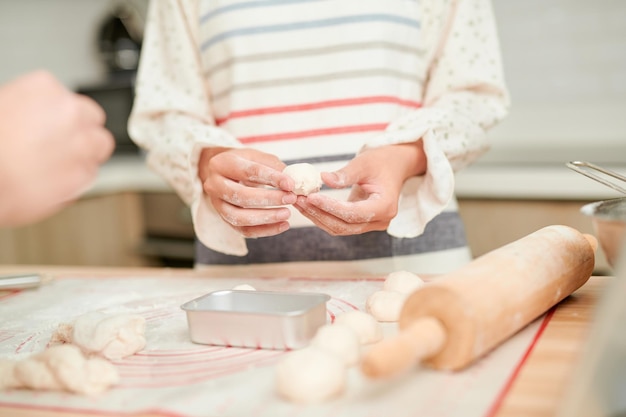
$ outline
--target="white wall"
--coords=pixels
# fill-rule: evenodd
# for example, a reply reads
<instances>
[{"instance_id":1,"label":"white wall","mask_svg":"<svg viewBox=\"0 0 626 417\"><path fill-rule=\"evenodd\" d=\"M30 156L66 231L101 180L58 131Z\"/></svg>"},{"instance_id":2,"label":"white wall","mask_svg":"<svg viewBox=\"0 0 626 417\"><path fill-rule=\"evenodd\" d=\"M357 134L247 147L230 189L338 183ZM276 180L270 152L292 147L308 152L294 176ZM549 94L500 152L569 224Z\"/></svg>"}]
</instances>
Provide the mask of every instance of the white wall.
<instances>
[{"instance_id":1,"label":"white wall","mask_svg":"<svg viewBox=\"0 0 626 417\"><path fill-rule=\"evenodd\" d=\"M493 0L498 23L507 80L512 96L511 115L492 132L494 147L482 162L510 162L527 161L560 163L573 159L589 159L598 161L626 165L626 0Z\"/></svg>"},{"instance_id":2,"label":"white wall","mask_svg":"<svg viewBox=\"0 0 626 417\"><path fill-rule=\"evenodd\" d=\"M98 81L104 77L104 68L97 54L97 29L107 13L119 2L112 0L0 0L0 83L5 82L22 73L41 68L45 68L51 71L70 88ZM147 1L125 1L141 10Z\"/></svg>"}]
</instances>

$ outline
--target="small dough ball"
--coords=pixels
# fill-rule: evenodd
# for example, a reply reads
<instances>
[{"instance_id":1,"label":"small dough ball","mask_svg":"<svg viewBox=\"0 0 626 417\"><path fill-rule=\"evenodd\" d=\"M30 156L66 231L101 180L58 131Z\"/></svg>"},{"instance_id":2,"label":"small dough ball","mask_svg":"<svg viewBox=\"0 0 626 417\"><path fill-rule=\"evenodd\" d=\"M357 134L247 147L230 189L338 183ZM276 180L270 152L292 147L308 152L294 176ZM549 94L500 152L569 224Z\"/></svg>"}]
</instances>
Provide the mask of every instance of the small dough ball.
<instances>
[{"instance_id":1,"label":"small dough ball","mask_svg":"<svg viewBox=\"0 0 626 417\"><path fill-rule=\"evenodd\" d=\"M20 386L19 382L15 377L14 373L16 362L11 360L5 359L0 359L0 391L7 389L16 388Z\"/></svg>"},{"instance_id":2,"label":"small dough ball","mask_svg":"<svg viewBox=\"0 0 626 417\"><path fill-rule=\"evenodd\" d=\"M396 291L386 291L377 291L369 296L366 302L366 311L368 312L380 322L397 322L399 318L402 307L406 299L407 295Z\"/></svg>"},{"instance_id":3,"label":"small dough ball","mask_svg":"<svg viewBox=\"0 0 626 417\"><path fill-rule=\"evenodd\" d=\"M39 355L39 359L45 361L47 367L64 390L84 394L91 395L103 392L119 381L119 376L114 366L108 361L99 357L85 357L79 348L73 345L60 345L51 347Z\"/></svg>"},{"instance_id":4,"label":"small dough ball","mask_svg":"<svg viewBox=\"0 0 626 417\"><path fill-rule=\"evenodd\" d=\"M90 395L102 393L119 382L119 376L115 367L108 361L98 357L85 357L78 346L68 344L52 346L42 352L20 361L14 362L11 368L5 368L13 371L13 380L8 381L13 388L26 388L36 390L62 390L82 394ZM0 366L6 366L8 362L3 362Z\"/></svg>"},{"instance_id":5,"label":"small dough ball","mask_svg":"<svg viewBox=\"0 0 626 417\"><path fill-rule=\"evenodd\" d=\"M295 181L294 193L298 195L302 195L306 196L312 193L317 192L321 189L322 185L321 175L314 166L308 163L296 163L288 166L284 168L283 172L291 177Z\"/></svg>"},{"instance_id":6,"label":"small dough ball","mask_svg":"<svg viewBox=\"0 0 626 417\"><path fill-rule=\"evenodd\" d=\"M401 271L396 271L389 274L384 282L383 289L387 291L396 291L405 294L409 294L416 290L426 283L417 275L408 271Z\"/></svg>"},{"instance_id":7,"label":"small dough ball","mask_svg":"<svg viewBox=\"0 0 626 417\"><path fill-rule=\"evenodd\" d=\"M252 291L256 291L256 287L255 289L253 286L246 284L242 284L238 285L237 284L234 288L233 286L233 290L239 290Z\"/></svg>"},{"instance_id":8,"label":"small dough ball","mask_svg":"<svg viewBox=\"0 0 626 417\"><path fill-rule=\"evenodd\" d=\"M355 331L350 327L344 324L328 324L319 328L312 340L311 339L310 345L327 351L336 355L341 358L346 366L356 365L360 359L360 341Z\"/></svg>"},{"instance_id":9,"label":"small dough ball","mask_svg":"<svg viewBox=\"0 0 626 417\"><path fill-rule=\"evenodd\" d=\"M303 349L291 352L277 365L275 382L278 394L290 401L300 403L309 403L320 402L337 396L345 390L347 378L347 368L339 357L325 350L310 346Z\"/></svg>"},{"instance_id":10,"label":"small dough ball","mask_svg":"<svg viewBox=\"0 0 626 417\"><path fill-rule=\"evenodd\" d=\"M24 387L34 390L63 390L64 388L60 381L58 381L52 371L48 368L46 358L33 356L32 358L20 361L15 364L14 374L19 383L18 388Z\"/></svg>"},{"instance_id":11,"label":"small dough ball","mask_svg":"<svg viewBox=\"0 0 626 417\"><path fill-rule=\"evenodd\" d=\"M379 342L383 337L383 332L380 324L372 315L358 310L354 310L340 315L335 320L335 324L345 324L355 331L361 344L369 344Z\"/></svg>"}]
</instances>

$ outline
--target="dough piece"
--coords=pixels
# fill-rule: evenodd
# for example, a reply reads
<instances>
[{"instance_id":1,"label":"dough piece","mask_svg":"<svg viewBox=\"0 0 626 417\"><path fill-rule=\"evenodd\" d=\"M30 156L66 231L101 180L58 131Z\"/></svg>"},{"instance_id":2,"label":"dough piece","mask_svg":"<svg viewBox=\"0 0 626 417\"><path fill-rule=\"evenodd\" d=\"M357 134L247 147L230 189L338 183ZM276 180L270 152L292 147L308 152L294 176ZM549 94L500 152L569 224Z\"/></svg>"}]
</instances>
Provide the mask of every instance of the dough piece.
<instances>
[{"instance_id":1,"label":"dough piece","mask_svg":"<svg viewBox=\"0 0 626 417\"><path fill-rule=\"evenodd\" d=\"M275 384L278 394L290 401L300 403L309 403L320 402L337 396L345 390L347 378L347 368L339 357L325 350L311 346L288 353L285 357L277 366Z\"/></svg>"},{"instance_id":2,"label":"dough piece","mask_svg":"<svg viewBox=\"0 0 626 417\"><path fill-rule=\"evenodd\" d=\"M62 390L82 394L92 395L103 392L119 381L119 376L114 366L103 358L85 358L79 348L73 345L56 345L42 352L20 361L8 361L4 360L0 362L0 389L19 388L25 388L37 390Z\"/></svg>"},{"instance_id":3,"label":"dough piece","mask_svg":"<svg viewBox=\"0 0 626 417\"><path fill-rule=\"evenodd\" d=\"M120 359L132 355L145 347L146 342L145 335L145 320L142 316L126 314L110 315L99 312L91 312L78 317L73 324L60 324L51 339L51 344L60 343L71 343L77 345L87 355L99 355L112 360Z\"/></svg>"},{"instance_id":4,"label":"dough piece","mask_svg":"<svg viewBox=\"0 0 626 417\"><path fill-rule=\"evenodd\" d=\"M362 345L374 343L382 340L383 336L382 328L380 324L372 315L358 310L354 310L337 316L335 320L335 324L344 324L350 327L358 335L359 341Z\"/></svg>"},{"instance_id":5,"label":"dough piece","mask_svg":"<svg viewBox=\"0 0 626 417\"><path fill-rule=\"evenodd\" d=\"M377 291L369 296L366 301L366 311L368 312L380 322L394 322L398 321L402 307L408 295L394 291L386 291Z\"/></svg>"},{"instance_id":6,"label":"dough piece","mask_svg":"<svg viewBox=\"0 0 626 417\"><path fill-rule=\"evenodd\" d=\"M405 294L409 294L426 284L419 276L408 271L400 271L396 271L389 274L384 282L383 289L387 291L396 291Z\"/></svg>"},{"instance_id":7,"label":"dough piece","mask_svg":"<svg viewBox=\"0 0 626 417\"><path fill-rule=\"evenodd\" d=\"M236 285L234 288L233 286L233 290L243 290L252 291L256 291L256 290L253 286L246 284L241 284L240 285Z\"/></svg>"},{"instance_id":8,"label":"dough piece","mask_svg":"<svg viewBox=\"0 0 626 417\"><path fill-rule=\"evenodd\" d=\"M16 388L20 386L19 381L15 377L14 372L15 364L17 362L5 359L0 359L0 391L7 389Z\"/></svg>"},{"instance_id":9,"label":"dough piece","mask_svg":"<svg viewBox=\"0 0 626 417\"><path fill-rule=\"evenodd\" d=\"M355 331L350 327L345 324L327 324L320 327L311 341L310 345L337 355L344 363L347 367L359 363L361 353L360 350L361 348L359 339Z\"/></svg>"},{"instance_id":10,"label":"dough piece","mask_svg":"<svg viewBox=\"0 0 626 417\"><path fill-rule=\"evenodd\" d=\"M288 166L284 168L283 172L291 177L295 181L294 193L298 195L302 195L306 196L312 193L317 192L321 189L322 185L321 175L313 165L306 163L296 163Z\"/></svg>"}]
</instances>

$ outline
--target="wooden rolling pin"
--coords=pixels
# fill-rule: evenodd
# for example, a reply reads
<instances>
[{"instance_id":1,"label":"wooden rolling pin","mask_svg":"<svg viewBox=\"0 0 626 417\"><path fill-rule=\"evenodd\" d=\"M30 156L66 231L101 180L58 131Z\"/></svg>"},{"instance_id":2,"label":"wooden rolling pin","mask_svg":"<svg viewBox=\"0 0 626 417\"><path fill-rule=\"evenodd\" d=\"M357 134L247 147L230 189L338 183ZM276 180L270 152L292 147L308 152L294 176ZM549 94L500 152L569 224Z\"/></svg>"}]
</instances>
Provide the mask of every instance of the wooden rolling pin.
<instances>
[{"instance_id":1,"label":"wooden rolling pin","mask_svg":"<svg viewBox=\"0 0 626 417\"><path fill-rule=\"evenodd\" d=\"M593 272L597 242L595 238L566 226L555 225L546 227L475 259L463 267L420 288L407 298L399 318L399 335L377 343L367 352L361 364L361 369L365 375L375 378L391 376L420 362L437 369L456 370L462 369L497 346L579 288L587 281Z\"/></svg>"}]
</instances>

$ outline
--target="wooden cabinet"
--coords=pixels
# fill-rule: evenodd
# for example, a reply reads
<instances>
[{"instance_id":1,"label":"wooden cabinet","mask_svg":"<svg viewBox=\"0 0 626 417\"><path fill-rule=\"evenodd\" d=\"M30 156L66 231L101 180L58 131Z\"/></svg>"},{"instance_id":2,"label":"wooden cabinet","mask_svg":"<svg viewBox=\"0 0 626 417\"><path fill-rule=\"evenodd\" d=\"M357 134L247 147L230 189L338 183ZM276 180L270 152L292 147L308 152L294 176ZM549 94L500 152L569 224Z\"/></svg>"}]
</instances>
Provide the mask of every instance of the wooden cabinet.
<instances>
[{"instance_id":1,"label":"wooden cabinet","mask_svg":"<svg viewBox=\"0 0 626 417\"><path fill-rule=\"evenodd\" d=\"M140 194L135 193L117 193L83 198L49 218L35 224L13 229L0 229L0 263L9 264L84 265L109 266L141 266L153 264L150 259L140 255L137 249L143 240L144 229Z\"/></svg>"},{"instance_id":2,"label":"wooden cabinet","mask_svg":"<svg viewBox=\"0 0 626 417\"><path fill-rule=\"evenodd\" d=\"M467 237L474 256L478 256L503 245L509 243L545 226L557 224L571 226L582 232L594 234L590 219L581 213L580 208L587 202L581 201L512 200L472 199L459 199L459 211L465 223ZM602 250L599 248L596 259L596 274L610 274L611 272Z\"/></svg>"}]
</instances>

